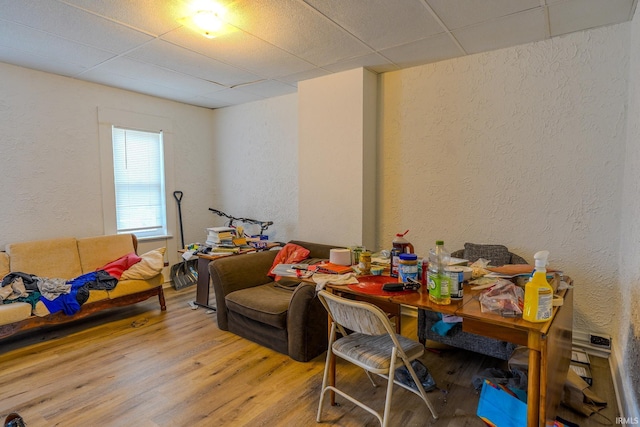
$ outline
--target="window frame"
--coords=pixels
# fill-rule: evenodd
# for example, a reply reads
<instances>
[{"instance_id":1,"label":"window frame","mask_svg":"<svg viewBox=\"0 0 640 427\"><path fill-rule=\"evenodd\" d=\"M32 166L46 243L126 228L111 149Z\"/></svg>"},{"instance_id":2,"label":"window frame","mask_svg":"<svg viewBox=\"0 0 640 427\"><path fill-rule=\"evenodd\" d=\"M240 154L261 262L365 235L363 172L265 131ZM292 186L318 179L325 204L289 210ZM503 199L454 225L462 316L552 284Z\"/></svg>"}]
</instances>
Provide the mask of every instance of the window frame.
<instances>
[{"instance_id":1,"label":"window frame","mask_svg":"<svg viewBox=\"0 0 640 427\"><path fill-rule=\"evenodd\" d=\"M166 234L149 235L145 233L134 233L139 240L147 240L164 239L173 237L176 220L175 209L170 209L169 202L172 198L170 190L174 188L174 178L172 132L173 125L171 119L127 111L104 108L98 108L101 176L102 185L103 215L104 230L105 234L117 234L114 172L113 151L113 138L112 131L113 127L151 132L162 132L162 136L164 163L164 176L166 228Z\"/></svg>"}]
</instances>

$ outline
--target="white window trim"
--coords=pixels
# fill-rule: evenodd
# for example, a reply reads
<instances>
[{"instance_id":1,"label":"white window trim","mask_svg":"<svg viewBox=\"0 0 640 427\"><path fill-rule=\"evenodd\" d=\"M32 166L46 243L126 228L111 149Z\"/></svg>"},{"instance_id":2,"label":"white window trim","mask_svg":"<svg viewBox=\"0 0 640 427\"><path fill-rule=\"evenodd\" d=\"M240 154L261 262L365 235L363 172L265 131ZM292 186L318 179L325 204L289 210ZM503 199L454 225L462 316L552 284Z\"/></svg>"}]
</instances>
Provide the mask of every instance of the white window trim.
<instances>
[{"instance_id":1,"label":"white window trim","mask_svg":"<svg viewBox=\"0 0 640 427\"><path fill-rule=\"evenodd\" d=\"M98 108L102 198L102 205L104 229L104 234L116 234L116 213L113 159L112 126L154 132L163 131L163 141L165 169L165 187L167 231L168 236L154 236L141 238L138 240L147 240L164 239L175 234L176 215L175 210L171 208L171 204L174 185L173 124L171 119L159 116L154 116L122 110L103 108Z\"/></svg>"}]
</instances>

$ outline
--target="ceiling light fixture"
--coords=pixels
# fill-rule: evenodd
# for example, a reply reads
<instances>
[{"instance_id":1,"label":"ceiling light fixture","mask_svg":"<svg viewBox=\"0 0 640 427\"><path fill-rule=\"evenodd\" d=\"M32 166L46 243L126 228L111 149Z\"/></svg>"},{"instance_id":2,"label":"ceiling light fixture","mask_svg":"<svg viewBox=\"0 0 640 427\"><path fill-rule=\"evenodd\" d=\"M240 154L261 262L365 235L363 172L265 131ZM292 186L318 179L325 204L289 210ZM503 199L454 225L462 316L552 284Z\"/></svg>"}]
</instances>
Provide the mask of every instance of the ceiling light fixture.
<instances>
[{"instance_id":1,"label":"ceiling light fixture","mask_svg":"<svg viewBox=\"0 0 640 427\"><path fill-rule=\"evenodd\" d=\"M210 2L206 4L200 3L192 7L194 11L187 17L179 19L179 22L208 38L212 39L221 34L223 29L225 26L224 16L226 12L225 8L218 3Z\"/></svg>"}]
</instances>

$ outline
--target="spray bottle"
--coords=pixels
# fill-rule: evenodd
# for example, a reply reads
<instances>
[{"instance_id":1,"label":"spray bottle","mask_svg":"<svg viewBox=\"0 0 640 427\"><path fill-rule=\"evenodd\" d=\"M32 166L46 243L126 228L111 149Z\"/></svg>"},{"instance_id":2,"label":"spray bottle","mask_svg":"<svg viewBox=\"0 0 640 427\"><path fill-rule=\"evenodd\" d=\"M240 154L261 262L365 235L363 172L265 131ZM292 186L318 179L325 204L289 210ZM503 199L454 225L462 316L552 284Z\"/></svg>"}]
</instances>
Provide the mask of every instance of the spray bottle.
<instances>
[{"instance_id":1,"label":"spray bottle","mask_svg":"<svg viewBox=\"0 0 640 427\"><path fill-rule=\"evenodd\" d=\"M535 268L531 279L525 286L525 290L523 319L532 322L544 322L550 320L553 310L553 289L546 279L546 269L549 252L545 250L537 252L534 256L535 262Z\"/></svg>"}]
</instances>

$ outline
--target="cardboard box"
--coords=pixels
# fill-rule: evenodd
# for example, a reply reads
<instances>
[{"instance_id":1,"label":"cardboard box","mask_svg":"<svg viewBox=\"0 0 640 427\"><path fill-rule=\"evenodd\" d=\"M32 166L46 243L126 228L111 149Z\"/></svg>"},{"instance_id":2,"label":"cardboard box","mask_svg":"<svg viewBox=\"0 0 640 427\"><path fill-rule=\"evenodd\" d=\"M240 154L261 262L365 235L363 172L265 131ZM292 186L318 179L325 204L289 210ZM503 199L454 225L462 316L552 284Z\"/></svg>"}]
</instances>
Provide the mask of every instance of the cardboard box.
<instances>
[{"instance_id":1,"label":"cardboard box","mask_svg":"<svg viewBox=\"0 0 640 427\"><path fill-rule=\"evenodd\" d=\"M593 380L591 372L588 364L571 361L570 364L570 368L582 378L586 382L591 386L593 384Z\"/></svg>"}]
</instances>

